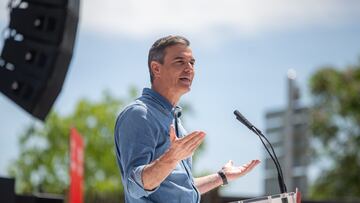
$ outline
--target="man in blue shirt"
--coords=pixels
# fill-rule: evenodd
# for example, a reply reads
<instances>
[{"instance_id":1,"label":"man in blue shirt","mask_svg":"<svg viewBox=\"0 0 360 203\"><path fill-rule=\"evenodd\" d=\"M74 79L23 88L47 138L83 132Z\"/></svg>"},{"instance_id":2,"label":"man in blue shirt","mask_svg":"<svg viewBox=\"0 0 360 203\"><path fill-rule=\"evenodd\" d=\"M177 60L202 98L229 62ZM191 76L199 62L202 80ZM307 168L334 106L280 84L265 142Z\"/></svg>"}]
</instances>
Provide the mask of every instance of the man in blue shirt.
<instances>
[{"instance_id":1,"label":"man in blue shirt","mask_svg":"<svg viewBox=\"0 0 360 203\"><path fill-rule=\"evenodd\" d=\"M234 166L230 160L219 172L199 178L194 178L191 171L192 167L191 156L204 139L206 134L202 131L195 131L188 134L182 126L179 118L181 108L176 106L181 96L190 90L195 71L194 67L195 61L190 47L190 43L186 38L179 36L168 36L155 41L149 52L148 63L152 88L144 88L142 95L121 112L117 120L115 128L115 140L117 160L121 173L122 181L124 188L126 202L137 203L153 202L176 203L200 203L200 195L217 187L244 175L253 169L260 161L254 160L240 167Z\"/></svg>"}]
</instances>

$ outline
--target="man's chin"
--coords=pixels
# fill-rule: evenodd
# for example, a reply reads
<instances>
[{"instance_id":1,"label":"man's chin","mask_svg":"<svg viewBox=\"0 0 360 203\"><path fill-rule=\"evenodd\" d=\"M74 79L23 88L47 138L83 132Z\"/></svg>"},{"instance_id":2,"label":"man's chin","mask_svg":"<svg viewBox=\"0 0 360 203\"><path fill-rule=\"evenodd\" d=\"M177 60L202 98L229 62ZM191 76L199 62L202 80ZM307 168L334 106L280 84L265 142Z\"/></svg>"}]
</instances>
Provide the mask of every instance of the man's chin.
<instances>
[{"instance_id":1,"label":"man's chin","mask_svg":"<svg viewBox=\"0 0 360 203\"><path fill-rule=\"evenodd\" d=\"M191 89L191 86L185 86L181 88L181 93L184 94L188 93Z\"/></svg>"}]
</instances>

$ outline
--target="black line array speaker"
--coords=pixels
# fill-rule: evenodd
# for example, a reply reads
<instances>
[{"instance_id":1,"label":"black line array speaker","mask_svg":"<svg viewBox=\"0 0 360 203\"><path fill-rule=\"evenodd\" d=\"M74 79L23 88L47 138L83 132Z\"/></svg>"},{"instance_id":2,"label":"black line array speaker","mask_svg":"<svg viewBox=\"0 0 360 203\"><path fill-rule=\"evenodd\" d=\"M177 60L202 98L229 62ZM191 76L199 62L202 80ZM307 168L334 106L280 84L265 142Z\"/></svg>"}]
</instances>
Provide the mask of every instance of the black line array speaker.
<instances>
[{"instance_id":1,"label":"black line array speaker","mask_svg":"<svg viewBox=\"0 0 360 203\"><path fill-rule=\"evenodd\" d=\"M17 195L15 192L15 179L11 178L0 177L0 202L3 203L63 203L64 201L64 197L60 195L49 194L45 194L39 193L35 195Z\"/></svg>"},{"instance_id":2,"label":"black line array speaker","mask_svg":"<svg viewBox=\"0 0 360 203\"><path fill-rule=\"evenodd\" d=\"M5 40L0 59L0 91L17 104L35 117L41 120L45 119L62 88L69 65L72 57L79 16L79 8L80 0L22 0L18 1L10 1L9 5L10 13L10 22L8 27L5 31Z\"/></svg>"},{"instance_id":3,"label":"black line array speaker","mask_svg":"<svg viewBox=\"0 0 360 203\"><path fill-rule=\"evenodd\" d=\"M15 187L15 180L13 179L0 177L0 202L13 203L15 202L15 198L16 198L14 189Z\"/></svg>"}]
</instances>

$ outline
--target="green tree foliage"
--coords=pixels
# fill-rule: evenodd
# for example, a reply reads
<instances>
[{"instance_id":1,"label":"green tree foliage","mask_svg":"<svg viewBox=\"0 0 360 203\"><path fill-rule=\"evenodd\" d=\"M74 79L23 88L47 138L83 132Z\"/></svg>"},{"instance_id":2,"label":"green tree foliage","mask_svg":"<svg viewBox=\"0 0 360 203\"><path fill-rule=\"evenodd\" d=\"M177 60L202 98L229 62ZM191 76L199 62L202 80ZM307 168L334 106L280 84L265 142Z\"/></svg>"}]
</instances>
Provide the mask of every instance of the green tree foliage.
<instances>
[{"instance_id":1,"label":"green tree foliage","mask_svg":"<svg viewBox=\"0 0 360 203\"><path fill-rule=\"evenodd\" d=\"M113 136L116 117L125 104L129 103L139 94L136 88L130 88L129 97L125 99L117 99L105 92L100 101L94 102L84 99L80 100L77 104L74 111L68 115L60 115L57 111L52 111L48 117L45 123L35 123L29 126L20 137L19 143L20 153L18 159L13 162L9 168L9 174L16 178L17 193L28 193L41 192L61 194L66 195L69 184L69 135L71 127L75 127L83 137L85 146L85 156L84 181L86 197L92 199L86 202L119 202L123 189L122 187L120 173L116 161ZM185 115L192 111L189 104L183 103Z\"/></svg>"},{"instance_id":2,"label":"green tree foliage","mask_svg":"<svg viewBox=\"0 0 360 203\"><path fill-rule=\"evenodd\" d=\"M35 123L28 127L21 136L19 144L20 151L19 158L10 165L8 173L16 178L16 183L17 191L21 193L44 192L62 194L66 194L69 183L69 135L71 127L75 127L83 136L85 147L85 168L84 166L85 174L85 191L90 194L102 194L115 191L122 192L122 186L119 171L116 163L113 138L114 126L117 115L126 101L117 99L105 92L102 98L99 102L92 102L86 99L80 100L77 104L74 111L68 115L64 116L54 111L50 113L45 123ZM130 98L134 97L136 92L133 88L130 92Z\"/></svg>"},{"instance_id":3,"label":"green tree foliage","mask_svg":"<svg viewBox=\"0 0 360 203\"><path fill-rule=\"evenodd\" d=\"M310 83L314 104L312 115L312 129L315 141L318 143L316 150L317 157L322 158L326 157L330 167L321 173L311 190L311 197L317 199L347 199L349 200L360 199L360 60L357 65L349 66L347 69L339 70L333 67L324 67L314 74L311 78Z\"/></svg>"}]
</instances>

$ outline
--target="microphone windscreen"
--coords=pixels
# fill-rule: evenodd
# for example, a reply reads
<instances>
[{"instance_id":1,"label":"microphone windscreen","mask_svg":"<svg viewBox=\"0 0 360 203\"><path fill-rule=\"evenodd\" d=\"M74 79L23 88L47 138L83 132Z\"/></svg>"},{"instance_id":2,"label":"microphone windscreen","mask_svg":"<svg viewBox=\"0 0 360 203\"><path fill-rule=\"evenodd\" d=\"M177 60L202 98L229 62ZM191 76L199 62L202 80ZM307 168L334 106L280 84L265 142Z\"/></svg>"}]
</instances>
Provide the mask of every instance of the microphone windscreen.
<instances>
[{"instance_id":1,"label":"microphone windscreen","mask_svg":"<svg viewBox=\"0 0 360 203\"><path fill-rule=\"evenodd\" d=\"M237 110L235 110L234 113L235 114L237 119L247 127L250 129L251 129L253 125Z\"/></svg>"}]
</instances>

